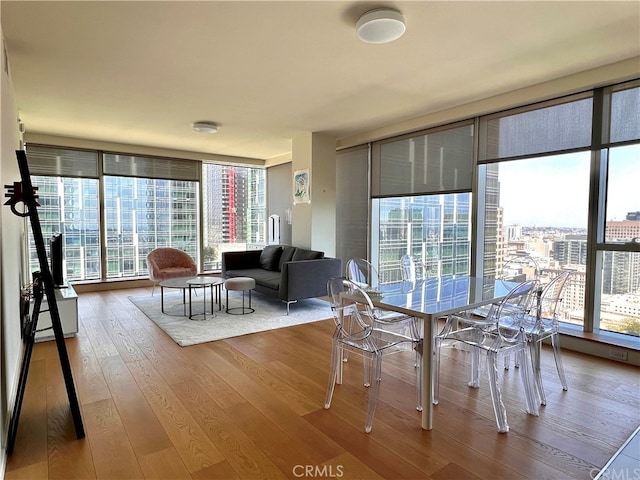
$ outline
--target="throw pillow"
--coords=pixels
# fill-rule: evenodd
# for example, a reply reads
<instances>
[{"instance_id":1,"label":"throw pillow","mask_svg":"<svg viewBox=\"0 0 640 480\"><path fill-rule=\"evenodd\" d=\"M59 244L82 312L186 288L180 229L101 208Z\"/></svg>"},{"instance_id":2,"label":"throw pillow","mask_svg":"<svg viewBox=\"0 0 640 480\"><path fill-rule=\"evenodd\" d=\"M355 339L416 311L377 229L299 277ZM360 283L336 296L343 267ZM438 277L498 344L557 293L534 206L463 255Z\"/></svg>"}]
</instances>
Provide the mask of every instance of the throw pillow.
<instances>
[{"instance_id":1,"label":"throw pillow","mask_svg":"<svg viewBox=\"0 0 640 480\"><path fill-rule=\"evenodd\" d=\"M324 257L324 252L310 250L298 248L294 252L292 260L294 261L307 260L320 259Z\"/></svg>"},{"instance_id":2,"label":"throw pillow","mask_svg":"<svg viewBox=\"0 0 640 480\"><path fill-rule=\"evenodd\" d=\"M290 246L284 246L283 249L280 259L279 266L279 270L282 271L283 265L287 262L292 261L293 256L295 251L296 251L296 247Z\"/></svg>"},{"instance_id":3,"label":"throw pillow","mask_svg":"<svg viewBox=\"0 0 640 480\"><path fill-rule=\"evenodd\" d=\"M261 252L259 261L262 268L266 270L275 271L279 270L279 263L280 257L282 253L282 247L278 246L266 246Z\"/></svg>"}]
</instances>

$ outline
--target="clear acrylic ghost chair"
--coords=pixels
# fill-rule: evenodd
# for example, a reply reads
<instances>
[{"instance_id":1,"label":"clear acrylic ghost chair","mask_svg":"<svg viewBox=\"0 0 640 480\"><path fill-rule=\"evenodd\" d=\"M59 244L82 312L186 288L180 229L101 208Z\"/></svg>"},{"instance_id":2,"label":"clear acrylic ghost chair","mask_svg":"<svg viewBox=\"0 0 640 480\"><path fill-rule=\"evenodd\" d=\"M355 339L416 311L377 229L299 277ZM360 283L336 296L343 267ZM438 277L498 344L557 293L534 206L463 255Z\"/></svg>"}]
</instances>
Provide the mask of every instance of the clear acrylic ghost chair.
<instances>
[{"instance_id":1,"label":"clear acrylic ghost chair","mask_svg":"<svg viewBox=\"0 0 640 480\"><path fill-rule=\"evenodd\" d=\"M544 340L549 338L552 346L557 372L564 391L569 390L563 366L561 355L557 314L558 306L562 300L562 293L572 272L566 271L559 274L545 286L541 293L533 315L525 316L524 331L529 342L531 359L532 363L536 388L541 404L546 406L546 399L543 386L540 364L541 345Z\"/></svg>"},{"instance_id":2,"label":"clear acrylic ghost chair","mask_svg":"<svg viewBox=\"0 0 640 480\"><path fill-rule=\"evenodd\" d=\"M537 259L529 254L515 254L506 257L502 265L501 270L497 276L497 278L505 281L511 281L520 282L531 279L540 279L541 270Z\"/></svg>"},{"instance_id":3,"label":"clear acrylic ghost chair","mask_svg":"<svg viewBox=\"0 0 640 480\"><path fill-rule=\"evenodd\" d=\"M503 317L502 322L508 321L508 314L518 315L519 319L528 314L535 308L535 304L540 288L539 280L531 280L519 284L512 288L501 300L490 307L489 314L478 316L477 309L461 311L447 316L445 324L440 333L435 337L440 339L440 346L454 346L458 343L455 337L455 331L465 330L471 327L489 334L496 330L498 321L497 316L499 312ZM472 370L470 386L479 387L479 363L475 362L478 356L472 356ZM434 399L437 404L438 392L437 381L434 388ZM434 359L437 372L439 369L439 355ZM508 353L503 356L508 357ZM434 352L436 346L434 343Z\"/></svg>"},{"instance_id":4,"label":"clear acrylic ghost chair","mask_svg":"<svg viewBox=\"0 0 640 480\"><path fill-rule=\"evenodd\" d=\"M408 282L415 283L426 279L426 270L423 264L415 262L411 256L406 254L401 257L400 263L401 271L401 277L403 281Z\"/></svg>"},{"instance_id":5,"label":"clear acrylic ghost chair","mask_svg":"<svg viewBox=\"0 0 640 480\"><path fill-rule=\"evenodd\" d=\"M534 279L540 279L540 275L541 271L537 260L529 254L515 254L507 257L502 264L500 269L496 274L496 288L499 286L508 291L518 284L524 281ZM499 304L495 303L479 307L471 311L467 312L467 318L459 318L463 324L467 319L469 324L481 324L486 322L488 327L493 325L491 318ZM508 357L505 357L505 368L508 369L509 365Z\"/></svg>"},{"instance_id":6,"label":"clear acrylic ghost chair","mask_svg":"<svg viewBox=\"0 0 640 480\"><path fill-rule=\"evenodd\" d=\"M379 392L381 378L382 356L403 350L405 345L417 346L413 338L377 328L372 320L374 307L365 291L348 280L340 278L333 278L328 281L328 291L331 301L331 306L336 326L333 336L329 379L325 401L325 409L330 408L335 385L342 383L343 355L345 351L355 352L363 356L364 363L371 373L365 376L365 386L369 386L369 395L365 426L365 432L369 433L371 430ZM421 386L421 372L418 368L416 378L416 388L419 393ZM418 404L421 408L421 398L418 392Z\"/></svg>"},{"instance_id":7,"label":"clear acrylic ghost chair","mask_svg":"<svg viewBox=\"0 0 640 480\"><path fill-rule=\"evenodd\" d=\"M414 368L418 369L418 379L421 385L421 378L420 374L422 362L422 319L397 312L382 309L374 306L369 293L366 289L361 289L371 307L361 311L360 314L368 316L373 323L376 331L384 331L410 338L413 340L412 346L407 343L397 346L399 350L415 350L415 357ZM377 273L374 268L366 260L362 260L363 264L377 279ZM417 388L417 409L422 411L421 393L421 389ZM368 379L370 374L365 367L365 375ZM348 352L345 352L343 360L346 362ZM370 379L365 381L367 385L371 383Z\"/></svg>"},{"instance_id":8,"label":"clear acrylic ghost chair","mask_svg":"<svg viewBox=\"0 0 640 480\"><path fill-rule=\"evenodd\" d=\"M371 263L365 259L361 258L352 258L347 262L346 269L346 278L368 292L379 292L379 276L377 271Z\"/></svg>"},{"instance_id":9,"label":"clear acrylic ghost chair","mask_svg":"<svg viewBox=\"0 0 640 480\"><path fill-rule=\"evenodd\" d=\"M412 336L418 342L421 337L420 319L402 313L381 309L375 306L373 310L374 316L373 320L378 328L385 329L404 335ZM348 261L346 267L347 279L354 283L369 295L369 297L376 297L381 295L380 282L379 274L373 265L365 259L361 258L353 258Z\"/></svg>"},{"instance_id":10,"label":"clear acrylic ghost chair","mask_svg":"<svg viewBox=\"0 0 640 480\"><path fill-rule=\"evenodd\" d=\"M486 328L481 324L473 324L464 328L454 329L455 320L450 317L441 333L435 336L434 355L434 366L436 374L434 385L434 403L438 403L439 397L440 350L444 342L456 342L465 344L471 352L471 379L469 386L475 388L479 387L480 367L480 354L485 353L487 361L487 369L494 411L499 432L509 432L507 418L498 380L498 361L500 357L510 354L520 355L524 360L520 369L521 378L525 395L527 413L538 417L538 399L531 375L527 340L523 327L529 307L539 288L539 280L529 280L519 284L508 293L494 310L491 317L493 328Z\"/></svg>"},{"instance_id":11,"label":"clear acrylic ghost chair","mask_svg":"<svg viewBox=\"0 0 640 480\"><path fill-rule=\"evenodd\" d=\"M404 293L409 293L411 292L426 280L426 269L423 264L417 264L410 255L406 254L401 257L400 263L402 283L401 291ZM421 323L416 318L416 327L418 330L418 337L419 339ZM416 359L416 365L420 361L417 354Z\"/></svg>"},{"instance_id":12,"label":"clear acrylic ghost chair","mask_svg":"<svg viewBox=\"0 0 640 480\"><path fill-rule=\"evenodd\" d=\"M502 282L506 285L510 284L519 283L531 279L538 279L539 281L542 272L538 260L534 257L527 253L516 253L506 257L497 275L496 280ZM505 356L504 368L509 369L511 361L510 356ZM515 366L519 367L519 360L516 358L514 362Z\"/></svg>"},{"instance_id":13,"label":"clear acrylic ghost chair","mask_svg":"<svg viewBox=\"0 0 640 480\"><path fill-rule=\"evenodd\" d=\"M354 283L369 295L375 297L381 295L380 281L378 272L370 262L362 258L353 258L348 261L346 268L347 279ZM403 321L412 320L412 317L397 312L382 310L376 307L377 313L376 317L378 321L390 323L395 323L399 321Z\"/></svg>"}]
</instances>

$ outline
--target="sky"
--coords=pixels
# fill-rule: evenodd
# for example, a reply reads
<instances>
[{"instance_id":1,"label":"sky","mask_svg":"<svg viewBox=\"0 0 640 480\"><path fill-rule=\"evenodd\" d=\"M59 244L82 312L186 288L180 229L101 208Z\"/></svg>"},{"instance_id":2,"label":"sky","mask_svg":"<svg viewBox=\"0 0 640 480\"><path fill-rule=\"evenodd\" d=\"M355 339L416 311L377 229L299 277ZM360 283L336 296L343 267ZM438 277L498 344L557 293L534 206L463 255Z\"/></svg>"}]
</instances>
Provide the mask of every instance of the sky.
<instances>
[{"instance_id":1,"label":"sky","mask_svg":"<svg viewBox=\"0 0 640 480\"><path fill-rule=\"evenodd\" d=\"M507 162L501 163L499 172L500 186L500 203L504 209L504 225L541 226L583 228L587 226L590 152L582 152L558 156ZM607 220L623 220L628 212L640 210L640 145L633 145L612 150L607 201Z\"/></svg>"}]
</instances>

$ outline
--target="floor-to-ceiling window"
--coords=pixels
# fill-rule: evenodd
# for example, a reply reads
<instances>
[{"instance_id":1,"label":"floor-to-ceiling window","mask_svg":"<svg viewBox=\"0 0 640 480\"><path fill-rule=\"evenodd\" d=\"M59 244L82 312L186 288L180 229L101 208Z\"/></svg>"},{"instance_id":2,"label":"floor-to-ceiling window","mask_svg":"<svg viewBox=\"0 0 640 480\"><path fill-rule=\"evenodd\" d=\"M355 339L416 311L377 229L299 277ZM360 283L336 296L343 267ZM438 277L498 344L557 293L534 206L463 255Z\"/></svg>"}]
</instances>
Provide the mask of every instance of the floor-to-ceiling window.
<instances>
[{"instance_id":1,"label":"floor-to-ceiling window","mask_svg":"<svg viewBox=\"0 0 640 480\"><path fill-rule=\"evenodd\" d=\"M105 202L104 217L106 221L106 278L121 278L147 275L146 257L149 252L158 247L173 247L184 251L194 258L198 258L198 182L144 178L104 176L104 196Z\"/></svg>"},{"instance_id":2,"label":"floor-to-ceiling window","mask_svg":"<svg viewBox=\"0 0 640 480\"><path fill-rule=\"evenodd\" d=\"M559 315L562 320L582 325L584 316L584 297L588 216L589 182L590 152L578 152L493 163L481 165L479 170L491 187L487 189L485 196L485 217L496 218L492 222L485 224L485 252L490 251L483 259L484 276L497 278L514 277L523 280L536 277L546 283L563 270L570 270L574 272L566 287L565 294L566 299L560 304ZM534 268L527 268L524 264L513 259L529 258Z\"/></svg>"},{"instance_id":3,"label":"floor-to-ceiling window","mask_svg":"<svg viewBox=\"0 0 640 480\"><path fill-rule=\"evenodd\" d=\"M592 257L597 268L594 274L594 285L593 330L619 332L640 337L640 195L637 191L640 180L640 81L607 87L598 92L602 107L602 122L597 125L601 128L595 142L594 167L598 180L594 201L598 206L598 216L594 222L593 249Z\"/></svg>"},{"instance_id":4,"label":"floor-to-ceiling window","mask_svg":"<svg viewBox=\"0 0 640 480\"><path fill-rule=\"evenodd\" d=\"M405 254L410 255L418 265L421 265L422 275L433 276L464 274L470 274L471 221L470 210L471 193L441 194L385 198L377 199L373 202L379 228L377 237L381 284L400 280L399 260Z\"/></svg>"},{"instance_id":5,"label":"floor-to-ceiling window","mask_svg":"<svg viewBox=\"0 0 640 480\"><path fill-rule=\"evenodd\" d=\"M147 276L146 255L155 248L168 246L182 249L199 262L202 257L203 271L220 269L220 252L232 248L242 248L266 242L266 186L264 169L225 165L204 164L190 160L146 157L34 145L28 145L27 152L33 184L39 188L39 214L45 240L55 232L63 232L65 276L66 281L106 280ZM33 271L40 269L30 230L29 268ZM203 183L203 208L200 201L200 188Z\"/></svg>"},{"instance_id":6,"label":"floor-to-ceiling window","mask_svg":"<svg viewBox=\"0 0 640 480\"><path fill-rule=\"evenodd\" d=\"M415 261L424 266L429 275L443 275L466 274L470 273L471 237L471 190L473 175L473 136L474 126L471 121L375 143L372 149L372 261L377 265L382 283L396 281L400 278L399 259L405 254L411 255Z\"/></svg>"},{"instance_id":7,"label":"floor-to-ceiling window","mask_svg":"<svg viewBox=\"0 0 640 480\"><path fill-rule=\"evenodd\" d=\"M245 249L253 245L262 245L267 243L266 222L266 176L265 169L205 163L203 167L202 185L203 191L203 249L205 270L219 270L221 266L221 255L224 251Z\"/></svg>"},{"instance_id":8,"label":"floor-to-ceiling window","mask_svg":"<svg viewBox=\"0 0 640 480\"><path fill-rule=\"evenodd\" d=\"M383 282L399 279L399 257L406 253L427 265L430 276L469 271L476 275L494 278L508 274L521 279L536 275L546 282L563 270L574 271L563 294L559 316L567 328L640 336L640 195L634 194L640 184L640 79L476 118L477 130L472 122L441 127L372 143L371 167L370 258L379 268ZM473 189L464 185L467 172L460 162L463 158L475 160ZM527 264L505 266L513 258L527 259ZM465 229L472 243L465 245Z\"/></svg>"},{"instance_id":9,"label":"floor-to-ceiling window","mask_svg":"<svg viewBox=\"0 0 640 480\"><path fill-rule=\"evenodd\" d=\"M65 272L67 281L99 279L101 275L100 248L99 236L100 236L98 209L98 181L95 179L33 175L32 184L38 188L39 216L45 245L53 233L62 233L65 241ZM39 262L31 230L30 222L28 228L30 249L29 254L31 271L39 270Z\"/></svg>"},{"instance_id":10,"label":"floor-to-ceiling window","mask_svg":"<svg viewBox=\"0 0 640 480\"><path fill-rule=\"evenodd\" d=\"M501 275L501 263L515 253L533 257L540 268L536 273L545 282L564 270L574 271L564 292L558 319L588 331L613 331L637 336L640 332L640 243L632 239L640 235L640 196L632 194L640 183L640 86L636 83L596 90L544 103L486 116L480 119L478 182L484 210L478 213L484 224L479 237L484 254L479 263L484 276Z\"/></svg>"},{"instance_id":11,"label":"floor-to-ceiling window","mask_svg":"<svg viewBox=\"0 0 640 480\"><path fill-rule=\"evenodd\" d=\"M64 249L65 279L71 281L99 279L102 275L100 245L99 168L99 158L96 152L91 152L59 148L43 148L35 146L30 149L28 160L33 185L37 190L39 204L38 213L45 246L53 233L62 233L65 245ZM29 267L31 272L41 270L30 225L27 221L27 229L29 248Z\"/></svg>"}]
</instances>

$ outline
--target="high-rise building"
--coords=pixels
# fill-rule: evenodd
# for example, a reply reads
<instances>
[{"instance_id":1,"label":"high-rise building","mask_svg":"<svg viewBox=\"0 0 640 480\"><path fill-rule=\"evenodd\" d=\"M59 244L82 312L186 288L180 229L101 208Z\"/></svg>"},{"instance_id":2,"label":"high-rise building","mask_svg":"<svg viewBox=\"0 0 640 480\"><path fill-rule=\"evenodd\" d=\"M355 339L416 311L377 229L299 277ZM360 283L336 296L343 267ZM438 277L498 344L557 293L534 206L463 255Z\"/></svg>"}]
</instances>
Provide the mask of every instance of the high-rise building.
<instances>
[{"instance_id":1,"label":"high-rise building","mask_svg":"<svg viewBox=\"0 0 640 480\"><path fill-rule=\"evenodd\" d=\"M640 212L629 212L627 215L625 220L619 221L607 221L605 228L605 236L608 241L630 241L634 238L640 238Z\"/></svg>"},{"instance_id":2,"label":"high-rise building","mask_svg":"<svg viewBox=\"0 0 640 480\"><path fill-rule=\"evenodd\" d=\"M238 248L239 245L266 243L266 177L263 169L214 164L204 164L202 186L205 204L204 213L205 269L217 269L221 251L227 248Z\"/></svg>"},{"instance_id":3,"label":"high-rise building","mask_svg":"<svg viewBox=\"0 0 640 480\"><path fill-rule=\"evenodd\" d=\"M623 295L635 292L640 292L640 253L635 252L607 251L603 258L603 283L602 287L603 293ZM624 221L607 221L605 227L605 236L608 241L628 242L635 238L640 238L640 212L629 212Z\"/></svg>"},{"instance_id":4,"label":"high-rise building","mask_svg":"<svg viewBox=\"0 0 640 480\"><path fill-rule=\"evenodd\" d=\"M561 265L586 265L587 253L587 239L586 235L567 235L564 239L555 240L553 243L553 258Z\"/></svg>"},{"instance_id":5,"label":"high-rise building","mask_svg":"<svg viewBox=\"0 0 640 480\"><path fill-rule=\"evenodd\" d=\"M522 225L507 225L503 228L505 240L508 242L514 240L522 238Z\"/></svg>"},{"instance_id":6,"label":"high-rise building","mask_svg":"<svg viewBox=\"0 0 640 480\"><path fill-rule=\"evenodd\" d=\"M605 294L618 294L622 295L634 292L640 292L640 253L632 252L606 251L603 256L602 283L602 292Z\"/></svg>"},{"instance_id":7,"label":"high-rise building","mask_svg":"<svg viewBox=\"0 0 640 480\"><path fill-rule=\"evenodd\" d=\"M398 266L401 255L408 254L425 265L428 275L468 274L470 270L470 193L457 194L431 195L424 196L387 198L380 200L380 210L379 257L378 262L380 278L383 283L399 280L400 271Z\"/></svg>"},{"instance_id":8,"label":"high-rise building","mask_svg":"<svg viewBox=\"0 0 640 480\"><path fill-rule=\"evenodd\" d=\"M64 248L64 276L66 281L96 279L100 278L101 269L99 220L98 211L98 182L94 179L86 179L46 176L32 176L32 184L38 188L38 200L41 205L38 209L39 218L45 246L52 233L59 232L63 234ZM30 271L40 270L35 244L29 223L29 249Z\"/></svg>"}]
</instances>

